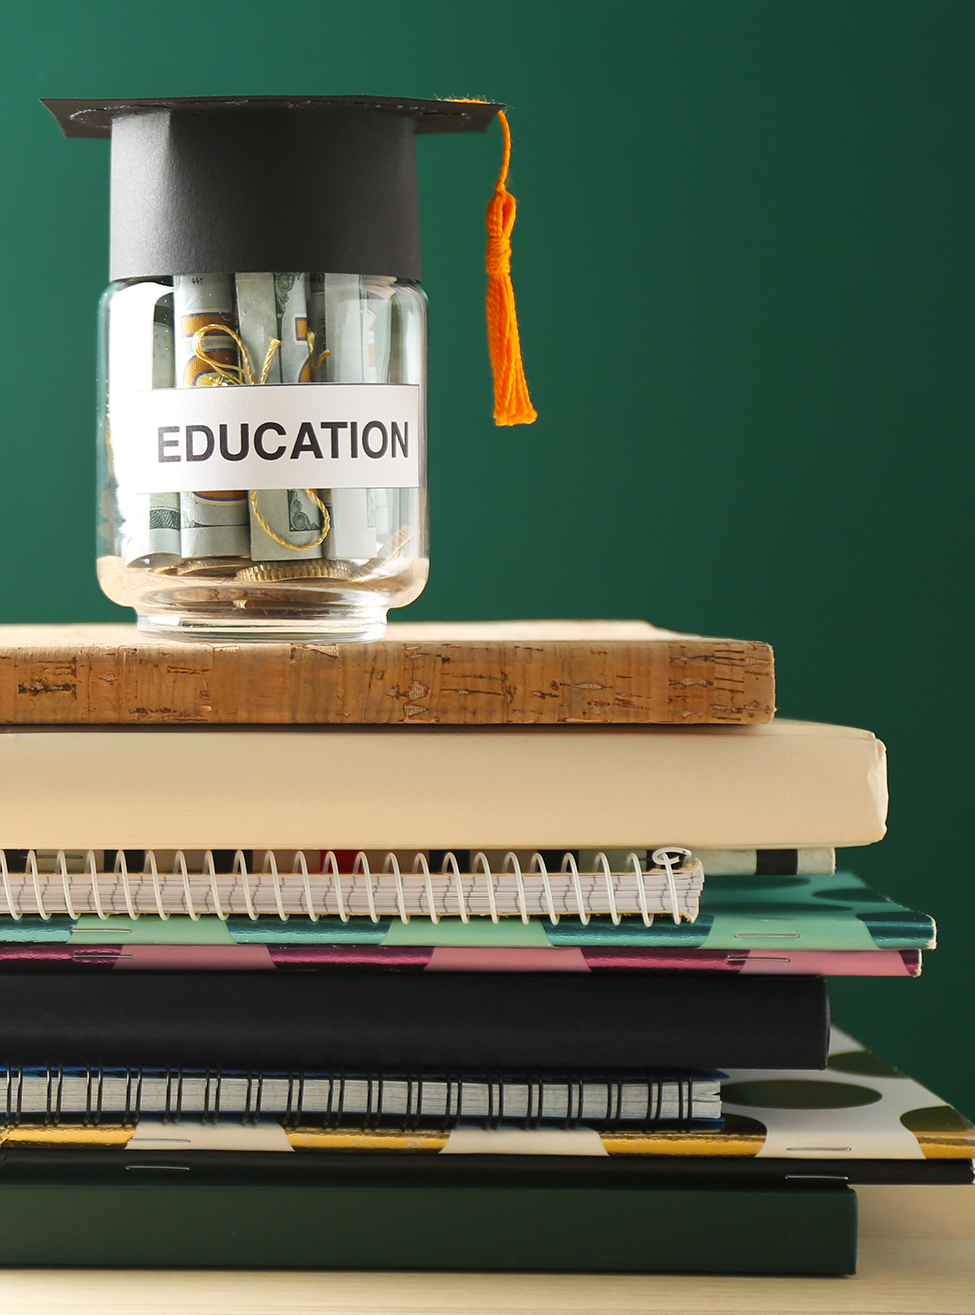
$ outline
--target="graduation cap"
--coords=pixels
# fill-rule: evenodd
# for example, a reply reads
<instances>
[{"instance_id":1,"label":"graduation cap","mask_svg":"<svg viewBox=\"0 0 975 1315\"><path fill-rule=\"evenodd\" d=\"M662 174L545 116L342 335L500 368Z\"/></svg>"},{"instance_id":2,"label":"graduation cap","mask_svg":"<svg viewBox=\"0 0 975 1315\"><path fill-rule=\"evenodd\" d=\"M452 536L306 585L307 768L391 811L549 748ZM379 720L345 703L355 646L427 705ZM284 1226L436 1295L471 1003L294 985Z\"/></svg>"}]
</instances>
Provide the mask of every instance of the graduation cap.
<instances>
[{"instance_id":1,"label":"graduation cap","mask_svg":"<svg viewBox=\"0 0 975 1315\"><path fill-rule=\"evenodd\" d=\"M510 237L516 206L505 185L510 155L510 136L503 106L487 102L354 96L268 96L102 100L44 100L67 136L112 139L110 280L192 274L290 270L387 275L419 281L421 274L415 139L417 133L485 131L497 116L504 132L503 168L488 208L488 335L495 380L495 418L498 424L529 423L536 418L525 384L510 273Z\"/></svg>"}]
</instances>

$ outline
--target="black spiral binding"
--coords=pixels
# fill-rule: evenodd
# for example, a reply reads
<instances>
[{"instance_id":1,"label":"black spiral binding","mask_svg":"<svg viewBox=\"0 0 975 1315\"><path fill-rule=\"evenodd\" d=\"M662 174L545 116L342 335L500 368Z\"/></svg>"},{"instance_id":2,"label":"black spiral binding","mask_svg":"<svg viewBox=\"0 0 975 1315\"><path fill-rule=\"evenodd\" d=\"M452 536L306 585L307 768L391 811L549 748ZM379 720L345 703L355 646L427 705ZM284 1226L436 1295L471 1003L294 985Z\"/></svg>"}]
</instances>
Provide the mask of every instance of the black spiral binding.
<instances>
[{"instance_id":1,"label":"black spiral binding","mask_svg":"<svg viewBox=\"0 0 975 1315\"><path fill-rule=\"evenodd\" d=\"M344 1070L314 1075L315 1084L328 1083L324 1110L307 1108L309 1078L303 1070L288 1070L283 1076L287 1082L284 1114L277 1115L286 1130L314 1128L333 1133L348 1125L370 1132L385 1130L406 1133L431 1130L445 1136L466 1121L495 1131L505 1126L505 1096L514 1086L524 1086L527 1106L517 1126L529 1131L545 1127L573 1130L585 1125L605 1134L652 1132L662 1126L664 1085L669 1084L677 1091L677 1118L665 1121L668 1128L692 1126L693 1075L678 1072L664 1078L649 1073L627 1074L617 1071L596 1075L574 1072L546 1076L538 1070L521 1074L444 1072L438 1074L396 1073L397 1083L406 1083L406 1110L389 1110L387 1090L391 1075L379 1070L347 1076ZM145 1074L142 1066L124 1070L124 1100L121 1108L105 1108L105 1069L95 1066L84 1071L85 1092L84 1109L67 1117L89 1128L107 1122L136 1127L143 1112ZM5 1070L4 1119L8 1127L29 1125L60 1126L64 1120L64 1068L52 1066L44 1070L45 1109L24 1112L24 1068L10 1065ZM206 1069L198 1075L203 1081L202 1107L191 1115L205 1125L220 1121L224 1069ZM232 1075L246 1080L244 1108L231 1116L248 1126L262 1119L266 1074L257 1070ZM171 1125L182 1120L186 1075L181 1067L161 1070L166 1090L160 1120ZM638 1083L646 1090L646 1110L643 1118L623 1118L625 1088ZM353 1078L366 1084L365 1108L345 1115L346 1082ZM487 1112L465 1117L465 1091L475 1084L487 1088ZM601 1084L605 1098L602 1116L583 1118L586 1085ZM565 1093L565 1112L558 1118L546 1117L546 1091L557 1086ZM427 1089L432 1084L444 1087L444 1100L435 1113L424 1108Z\"/></svg>"}]
</instances>

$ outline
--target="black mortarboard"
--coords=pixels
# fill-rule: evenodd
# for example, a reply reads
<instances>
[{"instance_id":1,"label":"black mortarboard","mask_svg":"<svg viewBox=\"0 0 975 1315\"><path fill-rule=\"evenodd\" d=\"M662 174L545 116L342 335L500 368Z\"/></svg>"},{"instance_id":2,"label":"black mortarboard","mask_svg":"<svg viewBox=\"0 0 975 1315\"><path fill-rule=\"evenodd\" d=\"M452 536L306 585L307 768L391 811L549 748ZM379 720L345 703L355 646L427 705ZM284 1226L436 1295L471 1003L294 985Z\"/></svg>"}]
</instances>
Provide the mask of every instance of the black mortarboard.
<instances>
[{"instance_id":1,"label":"black mortarboard","mask_svg":"<svg viewBox=\"0 0 975 1315\"><path fill-rule=\"evenodd\" d=\"M352 96L272 96L95 100L44 100L68 137L112 138L110 279L250 271L309 270L421 278L419 220L414 138L417 133L484 131L503 106L479 102Z\"/></svg>"},{"instance_id":2,"label":"black mortarboard","mask_svg":"<svg viewBox=\"0 0 975 1315\"><path fill-rule=\"evenodd\" d=\"M93 100L44 100L68 137L112 138L110 279L292 270L421 278L418 198L414 138L417 133L484 131L497 115L505 137L502 169L487 213L488 337L495 383L495 420L500 424L531 423L536 417L525 382L510 271L510 239L516 204L505 186L512 143L503 105L474 100L425 100L356 96L273 96Z\"/></svg>"}]
</instances>

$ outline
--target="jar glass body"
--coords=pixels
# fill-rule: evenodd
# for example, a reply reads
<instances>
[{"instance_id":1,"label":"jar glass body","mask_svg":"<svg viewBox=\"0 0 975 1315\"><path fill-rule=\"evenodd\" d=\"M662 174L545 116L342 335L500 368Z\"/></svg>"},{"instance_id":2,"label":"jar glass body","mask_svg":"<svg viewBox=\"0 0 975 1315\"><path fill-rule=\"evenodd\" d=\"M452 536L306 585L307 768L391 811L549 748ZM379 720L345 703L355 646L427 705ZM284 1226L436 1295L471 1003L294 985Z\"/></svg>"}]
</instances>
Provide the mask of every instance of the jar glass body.
<instances>
[{"instance_id":1,"label":"jar glass body","mask_svg":"<svg viewBox=\"0 0 975 1315\"><path fill-rule=\"evenodd\" d=\"M426 473L426 298L418 285L384 276L260 273L127 280L111 284L101 300L100 319L98 578L110 599L137 611L140 629L177 638L226 639L374 639L383 635L387 608L407 605L421 593L428 575Z\"/></svg>"}]
</instances>

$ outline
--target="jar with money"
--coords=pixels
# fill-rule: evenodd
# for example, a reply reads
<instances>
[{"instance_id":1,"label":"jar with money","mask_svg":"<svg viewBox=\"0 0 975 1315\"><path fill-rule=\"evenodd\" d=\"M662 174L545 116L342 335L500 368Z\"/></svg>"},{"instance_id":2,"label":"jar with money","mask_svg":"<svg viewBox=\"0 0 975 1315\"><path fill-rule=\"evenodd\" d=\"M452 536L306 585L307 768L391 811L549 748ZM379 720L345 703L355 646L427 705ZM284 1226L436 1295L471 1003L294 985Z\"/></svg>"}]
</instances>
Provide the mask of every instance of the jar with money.
<instances>
[{"instance_id":1,"label":"jar with money","mask_svg":"<svg viewBox=\"0 0 975 1315\"><path fill-rule=\"evenodd\" d=\"M374 639L385 630L387 609L414 601L427 580L426 425L426 300L420 285L415 133L485 129L500 107L470 102L268 97L192 100L47 102L68 135L112 137L112 280L101 305L99 581L111 600L135 608L142 629L185 639Z\"/></svg>"},{"instance_id":2,"label":"jar with money","mask_svg":"<svg viewBox=\"0 0 975 1315\"><path fill-rule=\"evenodd\" d=\"M107 384L102 419L104 461L98 571L103 589L114 601L136 607L144 628L212 635L376 637L385 629L386 609L416 599L427 580L424 419L425 297L417 284L391 276L293 272L198 274L116 282L102 298L102 339ZM135 435L134 452L123 448L118 431Z\"/></svg>"}]
</instances>

